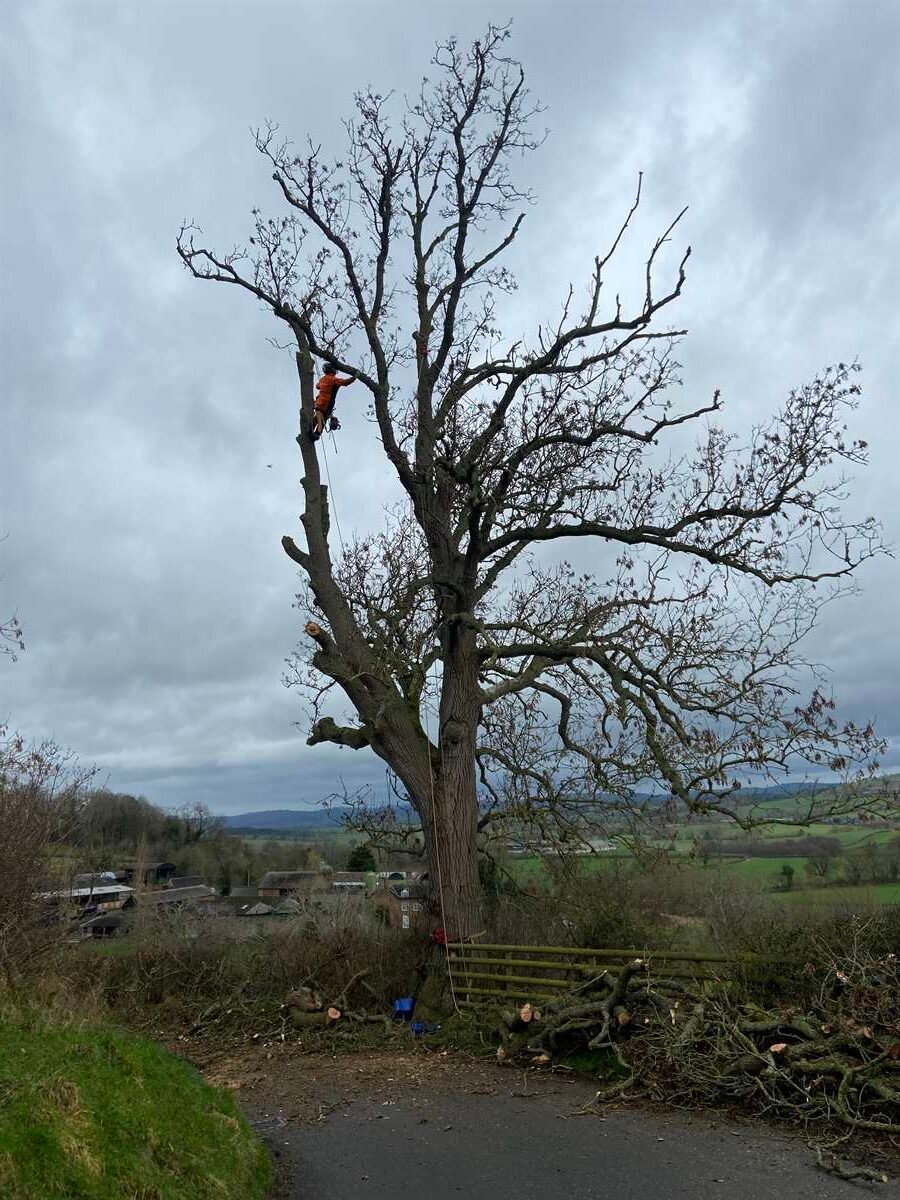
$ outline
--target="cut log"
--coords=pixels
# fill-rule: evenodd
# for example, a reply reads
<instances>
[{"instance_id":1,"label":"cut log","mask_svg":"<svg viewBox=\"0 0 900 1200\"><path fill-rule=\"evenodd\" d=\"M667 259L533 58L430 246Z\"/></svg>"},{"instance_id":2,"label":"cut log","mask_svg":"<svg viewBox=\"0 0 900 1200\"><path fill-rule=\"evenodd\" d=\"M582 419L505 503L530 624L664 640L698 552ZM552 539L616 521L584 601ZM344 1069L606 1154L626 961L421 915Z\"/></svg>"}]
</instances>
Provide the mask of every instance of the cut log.
<instances>
[{"instance_id":1,"label":"cut log","mask_svg":"<svg viewBox=\"0 0 900 1200\"><path fill-rule=\"evenodd\" d=\"M291 1022L295 1028L302 1029L309 1029L316 1028L323 1029L332 1024L327 1013L323 1011L317 1012L305 1012L296 1008L291 1010Z\"/></svg>"},{"instance_id":2,"label":"cut log","mask_svg":"<svg viewBox=\"0 0 900 1200\"><path fill-rule=\"evenodd\" d=\"M289 993L286 999L287 1006L306 1012L317 1012L322 1010L323 1006L322 996L309 987L303 986Z\"/></svg>"}]
</instances>

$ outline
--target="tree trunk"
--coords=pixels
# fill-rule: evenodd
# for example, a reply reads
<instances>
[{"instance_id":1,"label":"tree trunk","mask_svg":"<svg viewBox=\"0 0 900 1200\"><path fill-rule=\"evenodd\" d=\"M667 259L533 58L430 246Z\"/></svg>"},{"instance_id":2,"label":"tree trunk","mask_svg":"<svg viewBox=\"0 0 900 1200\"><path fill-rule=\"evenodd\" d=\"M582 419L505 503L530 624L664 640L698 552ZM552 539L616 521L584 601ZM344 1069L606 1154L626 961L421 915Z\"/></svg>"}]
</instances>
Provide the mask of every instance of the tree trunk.
<instances>
[{"instance_id":1,"label":"tree trunk","mask_svg":"<svg viewBox=\"0 0 900 1200\"><path fill-rule=\"evenodd\" d=\"M481 894L477 866L477 813L474 765L467 771L461 756L454 755L449 763L445 755L442 778L436 779L433 808L430 796L426 797L421 813L433 896L449 939L453 941L465 939L482 931Z\"/></svg>"},{"instance_id":2,"label":"tree trunk","mask_svg":"<svg viewBox=\"0 0 900 1200\"><path fill-rule=\"evenodd\" d=\"M457 628L452 631L445 644L444 673L440 709L438 774L434 781L434 797L427 796L421 812L431 877L449 938L453 940L468 938L482 931L482 911L477 859L477 828L478 814L475 755L478 720L478 687L476 646L470 630L461 631Z\"/></svg>"}]
</instances>

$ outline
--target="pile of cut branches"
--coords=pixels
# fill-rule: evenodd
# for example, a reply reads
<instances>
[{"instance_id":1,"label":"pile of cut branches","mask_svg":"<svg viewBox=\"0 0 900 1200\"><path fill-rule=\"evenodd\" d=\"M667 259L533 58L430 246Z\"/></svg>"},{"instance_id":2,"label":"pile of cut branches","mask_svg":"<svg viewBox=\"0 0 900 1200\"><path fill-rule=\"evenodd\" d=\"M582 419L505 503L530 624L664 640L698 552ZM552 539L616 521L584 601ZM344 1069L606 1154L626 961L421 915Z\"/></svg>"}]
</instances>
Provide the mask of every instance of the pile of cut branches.
<instances>
[{"instance_id":1,"label":"pile of cut branches","mask_svg":"<svg viewBox=\"0 0 900 1200\"><path fill-rule=\"evenodd\" d=\"M610 1052L623 1074L615 1086L598 1093L598 1100L635 1091L672 1102L712 1105L731 1102L800 1120L834 1119L854 1129L900 1135L900 964L894 954L879 958L863 956L807 969L809 985L804 1003L764 1009L745 1000L724 984L654 977L649 962L637 959L617 971L606 971L576 989L544 1005L528 1004L502 1015L498 1058L503 1062L550 1064L586 1050Z\"/></svg>"},{"instance_id":2,"label":"pile of cut branches","mask_svg":"<svg viewBox=\"0 0 900 1200\"><path fill-rule=\"evenodd\" d=\"M377 995L365 979L368 969L356 973L337 996L327 1003L322 994L316 987L304 986L287 995L286 1005L290 1012L291 1023L299 1029L332 1028L340 1023L355 1025L371 1024L390 1025L389 1019L384 1015L361 1010L348 1009L349 996L360 986L366 989L377 999Z\"/></svg>"}]
</instances>

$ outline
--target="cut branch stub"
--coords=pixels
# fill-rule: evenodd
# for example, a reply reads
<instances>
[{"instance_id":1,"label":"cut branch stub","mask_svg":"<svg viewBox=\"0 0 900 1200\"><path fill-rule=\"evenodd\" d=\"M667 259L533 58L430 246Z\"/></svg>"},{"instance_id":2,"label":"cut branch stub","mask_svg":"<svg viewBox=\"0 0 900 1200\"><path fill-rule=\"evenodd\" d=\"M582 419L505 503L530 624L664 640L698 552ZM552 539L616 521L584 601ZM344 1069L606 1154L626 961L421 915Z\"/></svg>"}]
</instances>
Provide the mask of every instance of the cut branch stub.
<instances>
[{"instance_id":1,"label":"cut branch stub","mask_svg":"<svg viewBox=\"0 0 900 1200\"><path fill-rule=\"evenodd\" d=\"M306 744L313 746L324 742L329 742L354 749L362 749L370 744L369 734L363 728L340 726L330 717L325 717L315 723Z\"/></svg>"}]
</instances>

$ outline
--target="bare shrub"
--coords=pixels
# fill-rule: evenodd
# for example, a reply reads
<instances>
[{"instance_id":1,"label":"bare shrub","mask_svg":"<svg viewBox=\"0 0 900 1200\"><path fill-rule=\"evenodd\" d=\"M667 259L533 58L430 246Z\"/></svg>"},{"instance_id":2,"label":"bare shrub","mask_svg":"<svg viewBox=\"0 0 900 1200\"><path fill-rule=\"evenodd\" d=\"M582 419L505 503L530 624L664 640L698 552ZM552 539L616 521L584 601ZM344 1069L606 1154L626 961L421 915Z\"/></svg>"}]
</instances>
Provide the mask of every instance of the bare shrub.
<instances>
[{"instance_id":1,"label":"bare shrub","mask_svg":"<svg viewBox=\"0 0 900 1200\"><path fill-rule=\"evenodd\" d=\"M74 758L51 741L29 744L19 735L0 724L0 970L8 981L15 981L26 964L58 939L69 915L62 905L52 907L43 893L51 889L51 855L53 847L67 838L75 824L92 772L79 766Z\"/></svg>"},{"instance_id":2,"label":"bare shrub","mask_svg":"<svg viewBox=\"0 0 900 1200\"><path fill-rule=\"evenodd\" d=\"M118 1016L132 1024L191 1028L196 1034L213 1028L264 1031L280 1024L287 993L302 987L314 987L326 996L339 994L356 974L365 972L365 1007L385 1012L394 998L414 989L429 946L421 937L375 927L365 929L354 923L315 931L301 918L274 923L248 936L243 921L187 916L171 919L139 918L128 936L111 949L89 945L68 949L57 957L53 966L74 987L93 987Z\"/></svg>"}]
</instances>

